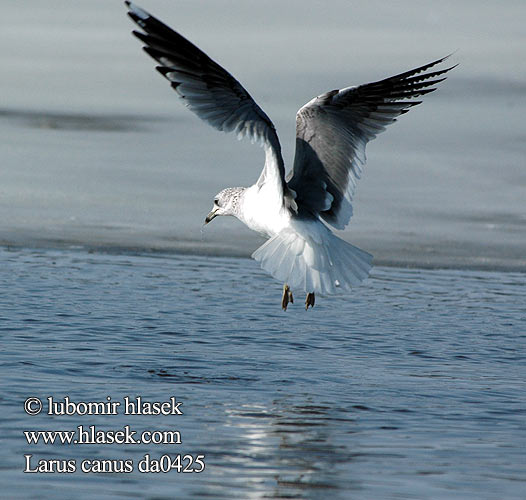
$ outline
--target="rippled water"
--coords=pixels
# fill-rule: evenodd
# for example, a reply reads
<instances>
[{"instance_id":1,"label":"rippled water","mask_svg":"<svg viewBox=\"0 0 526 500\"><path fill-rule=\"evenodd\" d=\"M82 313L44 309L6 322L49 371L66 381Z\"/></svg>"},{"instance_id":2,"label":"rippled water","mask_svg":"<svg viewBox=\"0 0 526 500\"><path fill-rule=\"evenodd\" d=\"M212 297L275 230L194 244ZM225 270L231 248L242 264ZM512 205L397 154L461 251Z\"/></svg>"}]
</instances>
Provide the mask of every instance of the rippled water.
<instances>
[{"instance_id":1,"label":"rippled water","mask_svg":"<svg viewBox=\"0 0 526 500\"><path fill-rule=\"evenodd\" d=\"M263 273L254 262L245 259L90 254L80 251L15 250L0 250L0 308L2 404L1 474L5 498L363 498L507 498L524 498L526 440L524 387L525 365L524 274L465 271L439 271L375 268L371 279L348 298L319 298L314 310L303 311L300 298L285 314L279 308L281 286ZM136 464L147 453L155 458L180 453L205 454L206 469L203 473L113 474L23 474L24 454L32 454L34 459L131 459ZM183 416L96 415L92 416L26 416L22 404L27 397L69 397L75 401L118 401L139 395L150 401L166 401L172 396L183 402ZM180 430L181 445L27 445L22 430L69 430L93 424L102 429Z\"/></svg>"}]
</instances>

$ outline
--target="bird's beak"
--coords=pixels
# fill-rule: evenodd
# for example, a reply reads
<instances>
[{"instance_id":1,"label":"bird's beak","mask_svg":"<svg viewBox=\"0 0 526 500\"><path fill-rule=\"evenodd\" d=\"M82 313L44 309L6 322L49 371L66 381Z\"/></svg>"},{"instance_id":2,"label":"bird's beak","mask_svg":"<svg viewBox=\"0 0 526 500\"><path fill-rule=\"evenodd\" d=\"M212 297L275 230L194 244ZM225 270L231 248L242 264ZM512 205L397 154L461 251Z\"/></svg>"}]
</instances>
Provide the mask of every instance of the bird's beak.
<instances>
[{"instance_id":1,"label":"bird's beak","mask_svg":"<svg viewBox=\"0 0 526 500\"><path fill-rule=\"evenodd\" d=\"M218 208L214 208L207 216L205 220L205 224L207 224L213 220L217 215Z\"/></svg>"}]
</instances>

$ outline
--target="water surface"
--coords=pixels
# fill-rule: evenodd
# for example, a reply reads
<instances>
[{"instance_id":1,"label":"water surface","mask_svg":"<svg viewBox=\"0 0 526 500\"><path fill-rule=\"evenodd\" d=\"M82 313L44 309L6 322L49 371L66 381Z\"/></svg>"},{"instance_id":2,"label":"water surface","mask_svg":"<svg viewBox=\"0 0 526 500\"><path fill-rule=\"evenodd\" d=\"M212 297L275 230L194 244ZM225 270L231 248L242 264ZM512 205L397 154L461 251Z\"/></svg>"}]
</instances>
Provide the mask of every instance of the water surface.
<instances>
[{"instance_id":1,"label":"water surface","mask_svg":"<svg viewBox=\"0 0 526 500\"><path fill-rule=\"evenodd\" d=\"M375 268L371 278L349 297L319 298L315 309L304 312L300 296L285 314L279 308L281 286L262 272L253 261L243 259L142 255L113 255L72 251L49 251L14 249L0 252L0 313L3 444L1 454L3 491L10 498L319 498L518 499L524 497L526 439L524 386L525 366L524 274L514 273ZM130 459L137 463L147 452L153 457L177 453L205 454L206 470L198 474L22 474L24 453L47 459ZM26 416L22 407L27 396L63 398L67 395L75 401L122 401L125 395L163 402L172 396L183 402L184 416L171 417L135 416ZM80 425L116 430L128 425L137 430L178 429L182 435L182 445L27 445L22 430L71 430Z\"/></svg>"}]
</instances>

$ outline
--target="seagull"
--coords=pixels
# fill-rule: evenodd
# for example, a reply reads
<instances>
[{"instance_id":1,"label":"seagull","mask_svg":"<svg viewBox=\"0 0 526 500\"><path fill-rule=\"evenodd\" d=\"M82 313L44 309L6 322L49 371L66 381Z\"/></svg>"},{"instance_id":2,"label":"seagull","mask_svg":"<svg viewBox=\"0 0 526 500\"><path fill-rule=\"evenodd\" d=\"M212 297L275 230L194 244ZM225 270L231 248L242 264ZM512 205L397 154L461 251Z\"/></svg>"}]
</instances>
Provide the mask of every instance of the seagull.
<instances>
[{"instance_id":1,"label":"seagull","mask_svg":"<svg viewBox=\"0 0 526 500\"><path fill-rule=\"evenodd\" d=\"M274 124L241 84L227 71L187 39L130 1L126 1L129 17L142 29L132 33L145 44L143 50L160 64L156 68L168 81L186 106L200 118L220 131L236 133L239 139L246 136L263 146L265 153L264 167L256 183L249 187L232 187L224 189L215 196L212 209L205 219L205 225L218 216L235 216L251 229L269 239L251 255L262 268L284 284L281 305L284 311L293 300L293 289L306 292L305 309L315 306L315 294L326 295L349 292L369 275L372 264L372 255L337 237L330 228L345 229L352 215L352 203L356 185L361 176L366 160L365 146L400 115L422 102L416 98L432 92L454 66L439 70L427 71L446 60L447 56L411 70L376 82L329 91L314 98L298 110L296 117L296 150L292 169L286 177L280 144Z\"/></svg>"}]
</instances>

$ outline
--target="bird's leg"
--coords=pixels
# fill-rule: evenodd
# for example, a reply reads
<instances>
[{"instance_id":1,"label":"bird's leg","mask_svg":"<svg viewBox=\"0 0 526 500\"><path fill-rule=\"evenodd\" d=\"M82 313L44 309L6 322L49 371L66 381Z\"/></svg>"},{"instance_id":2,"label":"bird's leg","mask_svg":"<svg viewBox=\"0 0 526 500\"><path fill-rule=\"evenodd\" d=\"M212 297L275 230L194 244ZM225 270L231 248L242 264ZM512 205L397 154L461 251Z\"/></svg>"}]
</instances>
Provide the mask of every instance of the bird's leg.
<instances>
[{"instance_id":1,"label":"bird's leg","mask_svg":"<svg viewBox=\"0 0 526 500\"><path fill-rule=\"evenodd\" d=\"M282 306L282 310L286 311L288 303L293 303L293 296L289 286L285 283L283 287Z\"/></svg>"},{"instance_id":2,"label":"bird's leg","mask_svg":"<svg viewBox=\"0 0 526 500\"><path fill-rule=\"evenodd\" d=\"M315 303L315 296L314 292L307 294L305 302L305 309L308 310L309 306L314 307Z\"/></svg>"}]
</instances>

